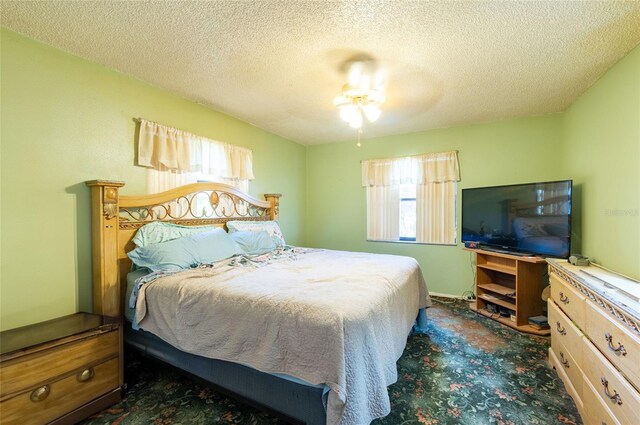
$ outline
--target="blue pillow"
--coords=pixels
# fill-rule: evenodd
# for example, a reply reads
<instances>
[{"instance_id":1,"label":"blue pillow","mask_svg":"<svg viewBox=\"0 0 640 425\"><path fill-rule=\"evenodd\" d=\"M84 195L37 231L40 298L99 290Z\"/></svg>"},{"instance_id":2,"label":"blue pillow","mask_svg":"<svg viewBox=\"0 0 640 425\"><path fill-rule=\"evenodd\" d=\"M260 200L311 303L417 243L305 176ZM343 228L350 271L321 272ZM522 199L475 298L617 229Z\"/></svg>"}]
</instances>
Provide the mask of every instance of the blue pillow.
<instances>
[{"instance_id":1,"label":"blue pillow","mask_svg":"<svg viewBox=\"0 0 640 425\"><path fill-rule=\"evenodd\" d=\"M196 266L205 263L211 263L229 258L236 255L241 255L245 253L222 228L217 228L208 232L184 237L165 242L137 248L127 254L137 267L145 267L154 272L159 271L176 271Z\"/></svg>"},{"instance_id":2,"label":"blue pillow","mask_svg":"<svg viewBox=\"0 0 640 425\"><path fill-rule=\"evenodd\" d=\"M226 224L230 234L242 231L254 231L252 232L266 231L278 246L285 246L285 240L277 221L228 221Z\"/></svg>"},{"instance_id":3,"label":"blue pillow","mask_svg":"<svg viewBox=\"0 0 640 425\"><path fill-rule=\"evenodd\" d=\"M194 226L186 226L170 223L158 221L154 221L143 226L138 230L132 240L137 247L145 247L154 244L161 243L191 235L208 232L218 227L212 225Z\"/></svg>"},{"instance_id":4,"label":"blue pillow","mask_svg":"<svg viewBox=\"0 0 640 425\"><path fill-rule=\"evenodd\" d=\"M264 254L277 248L277 244L267 231L237 231L229 234L232 239L243 249L246 254L251 256Z\"/></svg>"}]
</instances>

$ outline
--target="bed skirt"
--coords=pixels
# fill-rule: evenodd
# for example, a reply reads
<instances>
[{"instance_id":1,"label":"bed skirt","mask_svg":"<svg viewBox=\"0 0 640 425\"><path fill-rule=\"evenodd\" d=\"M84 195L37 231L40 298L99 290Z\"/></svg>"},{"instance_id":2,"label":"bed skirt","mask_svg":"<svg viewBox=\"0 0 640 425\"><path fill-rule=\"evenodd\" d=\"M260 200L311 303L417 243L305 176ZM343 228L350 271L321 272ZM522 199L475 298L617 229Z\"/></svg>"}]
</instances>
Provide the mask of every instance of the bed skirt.
<instances>
[{"instance_id":1,"label":"bed skirt","mask_svg":"<svg viewBox=\"0 0 640 425\"><path fill-rule=\"evenodd\" d=\"M326 415L323 399L324 388L305 385L272 375L240 364L219 360L211 359L181 351L148 332L134 330L125 325L124 340L125 345L137 350L144 355L164 362L210 383L232 396L277 414L289 422L313 425L326 425Z\"/></svg>"}]
</instances>

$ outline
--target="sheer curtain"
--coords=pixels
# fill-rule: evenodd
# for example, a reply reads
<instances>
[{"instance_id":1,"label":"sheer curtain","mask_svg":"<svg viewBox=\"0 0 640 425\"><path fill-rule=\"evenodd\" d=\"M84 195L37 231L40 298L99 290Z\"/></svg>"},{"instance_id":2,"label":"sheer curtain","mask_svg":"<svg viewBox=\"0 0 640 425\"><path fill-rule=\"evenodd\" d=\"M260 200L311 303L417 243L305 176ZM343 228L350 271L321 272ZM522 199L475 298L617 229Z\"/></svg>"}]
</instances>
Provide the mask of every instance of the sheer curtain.
<instances>
[{"instance_id":1,"label":"sheer curtain","mask_svg":"<svg viewBox=\"0 0 640 425\"><path fill-rule=\"evenodd\" d=\"M416 214L418 218L416 225L416 242L440 244L455 244L456 240L455 204L457 189L457 182L453 181L446 182L435 182L417 185L416 200Z\"/></svg>"},{"instance_id":2,"label":"sheer curtain","mask_svg":"<svg viewBox=\"0 0 640 425\"><path fill-rule=\"evenodd\" d=\"M456 207L457 183L460 179L459 165L456 151L438 153L422 155L417 157L418 167L419 172L417 181L416 206L418 219L416 225L416 242L443 244L456 244Z\"/></svg>"},{"instance_id":3,"label":"sheer curtain","mask_svg":"<svg viewBox=\"0 0 640 425\"><path fill-rule=\"evenodd\" d=\"M398 232L400 208L399 195L399 185L404 184L416 184L416 243L454 244L456 239L455 203L457 192L457 183L460 179L457 151L434 153L408 157L380 159L362 161L362 184L367 190L367 240L399 240Z\"/></svg>"},{"instance_id":4,"label":"sheer curtain","mask_svg":"<svg viewBox=\"0 0 640 425\"><path fill-rule=\"evenodd\" d=\"M367 197L367 240L398 241L399 239L400 217L399 200L400 185L393 185L391 186L377 186L367 187L366 193Z\"/></svg>"},{"instance_id":5,"label":"sheer curtain","mask_svg":"<svg viewBox=\"0 0 640 425\"><path fill-rule=\"evenodd\" d=\"M148 167L147 174L147 187L150 194L163 191L186 184L201 181L212 181L228 184L238 188L244 192L248 191L249 180L254 179L252 168L252 150L209 139L183 131L141 119L140 124L138 155L138 165Z\"/></svg>"}]
</instances>

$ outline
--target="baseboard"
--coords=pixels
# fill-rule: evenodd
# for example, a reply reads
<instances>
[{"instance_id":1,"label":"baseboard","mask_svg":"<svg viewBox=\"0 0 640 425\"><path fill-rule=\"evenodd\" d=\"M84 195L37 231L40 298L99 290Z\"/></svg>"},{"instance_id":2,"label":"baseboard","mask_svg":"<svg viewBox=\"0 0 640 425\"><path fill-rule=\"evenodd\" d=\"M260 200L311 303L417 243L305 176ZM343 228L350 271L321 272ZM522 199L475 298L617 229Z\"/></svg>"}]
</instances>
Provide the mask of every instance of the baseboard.
<instances>
[{"instance_id":1,"label":"baseboard","mask_svg":"<svg viewBox=\"0 0 640 425\"><path fill-rule=\"evenodd\" d=\"M456 295L440 293L429 291L429 295L432 296L445 298L460 299L467 299L460 295Z\"/></svg>"}]
</instances>

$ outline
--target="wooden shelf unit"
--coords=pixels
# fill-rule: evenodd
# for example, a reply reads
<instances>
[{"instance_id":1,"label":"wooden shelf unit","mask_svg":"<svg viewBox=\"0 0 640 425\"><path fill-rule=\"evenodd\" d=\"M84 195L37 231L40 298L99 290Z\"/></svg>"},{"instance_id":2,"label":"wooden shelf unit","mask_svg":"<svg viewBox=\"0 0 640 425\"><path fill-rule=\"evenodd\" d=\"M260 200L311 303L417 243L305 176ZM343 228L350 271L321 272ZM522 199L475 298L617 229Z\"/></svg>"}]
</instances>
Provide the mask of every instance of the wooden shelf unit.
<instances>
[{"instance_id":1,"label":"wooden shelf unit","mask_svg":"<svg viewBox=\"0 0 640 425\"><path fill-rule=\"evenodd\" d=\"M515 312L516 308L515 299L511 301L507 298L502 299L490 293L484 293L486 294L481 294L476 297L483 300L487 302L490 302L509 309Z\"/></svg>"},{"instance_id":2,"label":"wooden shelf unit","mask_svg":"<svg viewBox=\"0 0 640 425\"><path fill-rule=\"evenodd\" d=\"M550 335L550 329L538 329L528 325L528 317L542 315L544 303L541 298L541 294L544 287L543 279L546 268L546 260L538 257L525 257L482 250L464 248L476 254L476 280L475 284L476 294L476 301L471 303L472 310L520 331L540 335ZM487 302L509 309L511 314L515 315L515 322L509 317L504 317L497 313L490 313L487 309Z\"/></svg>"}]
</instances>

